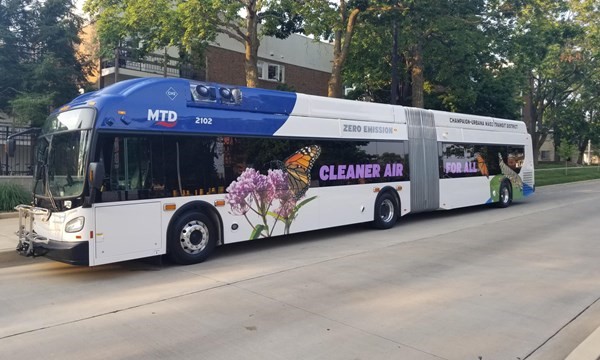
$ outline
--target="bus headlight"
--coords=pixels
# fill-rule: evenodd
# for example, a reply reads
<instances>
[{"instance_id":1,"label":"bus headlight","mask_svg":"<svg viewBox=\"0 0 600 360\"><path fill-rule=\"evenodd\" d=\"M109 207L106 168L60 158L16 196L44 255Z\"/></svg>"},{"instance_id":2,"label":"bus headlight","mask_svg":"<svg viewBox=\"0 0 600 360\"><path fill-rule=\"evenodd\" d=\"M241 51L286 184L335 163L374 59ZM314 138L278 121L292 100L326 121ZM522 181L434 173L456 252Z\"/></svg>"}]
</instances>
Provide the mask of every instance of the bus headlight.
<instances>
[{"instance_id":1,"label":"bus headlight","mask_svg":"<svg viewBox=\"0 0 600 360\"><path fill-rule=\"evenodd\" d=\"M80 216L69 221L65 226L65 231L69 233L72 233L81 231L83 227L85 222L85 218Z\"/></svg>"}]
</instances>

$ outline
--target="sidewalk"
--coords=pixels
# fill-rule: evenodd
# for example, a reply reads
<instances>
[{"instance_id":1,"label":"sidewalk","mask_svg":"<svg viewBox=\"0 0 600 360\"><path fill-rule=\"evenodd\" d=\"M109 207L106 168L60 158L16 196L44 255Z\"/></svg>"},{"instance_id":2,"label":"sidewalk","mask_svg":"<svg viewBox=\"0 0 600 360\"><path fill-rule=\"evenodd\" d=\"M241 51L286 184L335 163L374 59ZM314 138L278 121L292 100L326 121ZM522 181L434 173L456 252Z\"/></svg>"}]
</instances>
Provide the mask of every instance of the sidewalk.
<instances>
[{"instance_id":1,"label":"sidewalk","mask_svg":"<svg viewBox=\"0 0 600 360\"><path fill-rule=\"evenodd\" d=\"M565 360L596 360L600 359L600 327L599 327L590 335L578 346L569 354Z\"/></svg>"},{"instance_id":2,"label":"sidewalk","mask_svg":"<svg viewBox=\"0 0 600 360\"><path fill-rule=\"evenodd\" d=\"M7 251L14 251L17 245L17 237L15 234L18 228L18 215L14 214L0 214L0 252Z\"/></svg>"}]
</instances>

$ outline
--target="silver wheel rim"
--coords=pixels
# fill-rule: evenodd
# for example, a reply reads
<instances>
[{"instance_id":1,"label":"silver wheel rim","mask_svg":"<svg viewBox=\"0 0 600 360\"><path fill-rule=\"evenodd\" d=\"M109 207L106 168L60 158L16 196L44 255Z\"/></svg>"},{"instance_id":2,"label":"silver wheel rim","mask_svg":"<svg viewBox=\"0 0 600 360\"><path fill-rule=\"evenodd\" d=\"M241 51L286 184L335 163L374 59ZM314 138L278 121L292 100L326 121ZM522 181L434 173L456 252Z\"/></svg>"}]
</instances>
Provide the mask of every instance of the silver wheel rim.
<instances>
[{"instance_id":1,"label":"silver wheel rim","mask_svg":"<svg viewBox=\"0 0 600 360\"><path fill-rule=\"evenodd\" d=\"M381 202L379 214L380 214L380 219L385 223L390 222L392 219L394 215L394 206L391 200L387 199L386 199Z\"/></svg>"},{"instance_id":2,"label":"silver wheel rim","mask_svg":"<svg viewBox=\"0 0 600 360\"><path fill-rule=\"evenodd\" d=\"M209 232L207 226L202 221L194 220L187 223L182 229L179 236L180 240L180 244L182 248L186 253L191 254L196 254L204 250L208 244L209 238Z\"/></svg>"},{"instance_id":3,"label":"silver wheel rim","mask_svg":"<svg viewBox=\"0 0 600 360\"><path fill-rule=\"evenodd\" d=\"M507 203L508 203L510 198L510 194L508 188L503 186L501 195L502 199L502 202L506 204Z\"/></svg>"}]
</instances>

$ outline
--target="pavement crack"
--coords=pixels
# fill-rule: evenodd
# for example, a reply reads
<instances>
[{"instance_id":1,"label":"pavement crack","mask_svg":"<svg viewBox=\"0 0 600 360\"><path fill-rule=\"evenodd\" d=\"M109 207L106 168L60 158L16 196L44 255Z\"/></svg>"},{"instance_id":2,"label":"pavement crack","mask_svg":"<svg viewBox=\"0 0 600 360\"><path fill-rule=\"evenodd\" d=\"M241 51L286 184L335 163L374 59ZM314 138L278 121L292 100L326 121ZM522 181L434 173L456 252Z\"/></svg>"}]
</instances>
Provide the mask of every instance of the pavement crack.
<instances>
[{"instance_id":1,"label":"pavement crack","mask_svg":"<svg viewBox=\"0 0 600 360\"><path fill-rule=\"evenodd\" d=\"M598 297L591 303L587 306L561 327L553 334L544 341L537 347L525 356L526 357L521 358L522 360L526 360L550 341L555 337L564 329L569 325L572 323L588 310L591 307L600 301L600 297Z\"/></svg>"}]
</instances>

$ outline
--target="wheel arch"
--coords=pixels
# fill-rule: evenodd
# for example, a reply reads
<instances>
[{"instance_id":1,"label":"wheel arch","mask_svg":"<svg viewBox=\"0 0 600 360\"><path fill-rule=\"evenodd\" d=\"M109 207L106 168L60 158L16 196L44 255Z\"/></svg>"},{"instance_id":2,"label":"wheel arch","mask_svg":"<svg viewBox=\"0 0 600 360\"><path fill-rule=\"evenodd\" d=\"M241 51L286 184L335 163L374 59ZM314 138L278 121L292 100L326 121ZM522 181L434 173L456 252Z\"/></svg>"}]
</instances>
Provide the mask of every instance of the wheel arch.
<instances>
[{"instance_id":1,"label":"wheel arch","mask_svg":"<svg viewBox=\"0 0 600 360\"><path fill-rule=\"evenodd\" d=\"M513 194L513 188L512 183L508 177L504 177L501 182L500 184L500 188L503 186L501 185L506 185L510 193L510 196L512 200Z\"/></svg>"},{"instance_id":2,"label":"wheel arch","mask_svg":"<svg viewBox=\"0 0 600 360\"><path fill-rule=\"evenodd\" d=\"M374 202L372 227L382 230L389 229L395 225L400 216L400 199L394 188L387 186L379 190ZM388 209L389 213L380 213L384 205L384 201L389 201L391 204L384 206L390 206L394 209Z\"/></svg>"},{"instance_id":3,"label":"wheel arch","mask_svg":"<svg viewBox=\"0 0 600 360\"><path fill-rule=\"evenodd\" d=\"M187 203L178 209L176 211L171 218L167 227L167 239L173 228L174 224L179 217L188 212L193 211L199 211L207 215L213 222L216 226L218 234L217 245L222 245L224 240L222 235L224 234L222 217L213 205L205 201L198 200Z\"/></svg>"},{"instance_id":4,"label":"wheel arch","mask_svg":"<svg viewBox=\"0 0 600 360\"><path fill-rule=\"evenodd\" d=\"M398 210L398 217L402 216L401 215L401 200L396 189L391 186L384 186L379 192L375 200L374 204L377 203L378 199L385 194L386 194L390 193L396 201L396 205ZM375 217L375 210L376 212L375 208L373 214Z\"/></svg>"},{"instance_id":5,"label":"wheel arch","mask_svg":"<svg viewBox=\"0 0 600 360\"><path fill-rule=\"evenodd\" d=\"M498 190L498 201L499 202L495 203L497 207L504 208L505 208L511 205L513 200L513 188L512 183L508 177L504 177L500 182ZM503 197L502 190L505 186L508 191L508 199L505 204Z\"/></svg>"}]
</instances>

